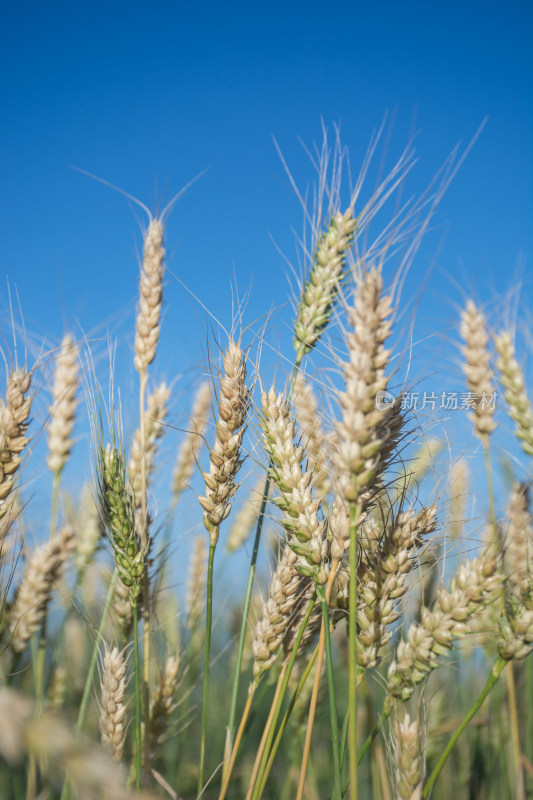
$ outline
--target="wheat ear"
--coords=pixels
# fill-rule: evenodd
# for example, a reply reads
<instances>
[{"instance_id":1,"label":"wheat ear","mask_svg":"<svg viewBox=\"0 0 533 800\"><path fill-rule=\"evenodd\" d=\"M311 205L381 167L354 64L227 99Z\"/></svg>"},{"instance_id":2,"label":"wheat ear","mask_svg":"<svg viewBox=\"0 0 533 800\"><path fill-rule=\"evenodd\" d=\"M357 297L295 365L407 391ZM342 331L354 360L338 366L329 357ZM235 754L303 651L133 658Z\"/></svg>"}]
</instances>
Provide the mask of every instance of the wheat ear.
<instances>
[{"instance_id":1,"label":"wheat ear","mask_svg":"<svg viewBox=\"0 0 533 800\"><path fill-rule=\"evenodd\" d=\"M411 721L407 713L402 722L396 720L393 727L393 754L394 758L396 795L397 800L421 800L422 796L424 771L423 766L423 758L422 735L417 720Z\"/></svg>"},{"instance_id":2,"label":"wheat ear","mask_svg":"<svg viewBox=\"0 0 533 800\"><path fill-rule=\"evenodd\" d=\"M505 398L509 406L509 412L517 427L516 433L522 444L522 448L528 455L533 456L533 408L526 392L523 373L516 359L513 341L509 332L505 331L494 337L495 346L499 356L497 366L500 373L500 379L505 389Z\"/></svg>"},{"instance_id":3,"label":"wheat ear","mask_svg":"<svg viewBox=\"0 0 533 800\"><path fill-rule=\"evenodd\" d=\"M402 701L407 700L412 694L416 685L425 679L428 674L438 666L438 656L447 652L452 648L454 638L460 637L468 633L468 623L500 595L502 579L496 559L488 555L460 564L452 583L450 591L441 588L436 602L432 609L422 608L420 624L410 624L406 639L399 644L395 660L391 663L388 673L388 688L392 696Z\"/></svg>"},{"instance_id":4,"label":"wheat ear","mask_svg":"<svg viewBox=\"0 0 533 800\"><path fill-rule=\"evenodd\" d=\"M48 467L53 474L59 474L63 469L70 455L73 444L72 436L74 425L77 402L76 397L79 383L78 376L78 348L71 335L67 334L63 339L56 357L52 393L52 405L50 409L51 418L48 428L48 454L47 463Z\"/></svg>"},{"instance_id":5,"label":"wheat ear","mask_svg":"<svg viewBox=\"0 0 533 800\"><path fill-rule=\"evenodd\" d=\"M331 483L329 479L328 450L328 440L321 421L318 409L318 404L312 386L298 373L295 384L293 399L298 423L302 436L302 443L308 458L308 468L312 473L312 484L319 497L325 497L331 490Z\"/></svg>"},{"instance_id":6,"label":"wheat ear","mask_svg":"<svg viewBox=\"0 0 533 800\"><path fill-rule=\"evenodd\" d=\"M100 704L99 725L102 742L110 752L112 760L117 763L122 762L126 736L126 706L124 702L127 685L126 675L127 663L124 650L119 651L117 647L110 649L105 645L104 655L102 660L100 682Z\"/></svg>"},{"instance_id":7,"label":"wheat ear","mask_svg":"<svg viewBox=\"0 0 533 800\"><path fill-rule=\"evenodd\" d=\"M160 440L164 432L164 424L167 414L167 406L170 395L170 389L165 383L161 383L147 398L147 405L145 413L144 436L144 442L142 441L140 429L136 429L131 446L128 467L129 479L135 495L135 503L138 511L141 507L141 461L144 456L146 479L146 486L149 487L154 469L154 464L158 441Z\"/></svg>"},{"instance_id":8,"label":"wheat ear","mask_svg":"<svg viewBox=\"0 0 533 800\"><path fill-rule=\"evenodd\" d=\"M126 474L123 455L114 444L108 444L105 450L101 445L97 461L99 490L103 516L106 524L120 577L124 585L128 587L132 601L138 596L145 564L145 550L140 536L136 528L134 500Z\"/></svg>"},{"instance_id":9,"label":"wheat ear","mask_svg":"<svg viewBox=\"0 0 533 800\"><path fill-rule=\"evenodd\" d=\"M64 526L60 533L36 549L28 561L25 574L17 592L10 614L11 647L16 654L22 653L31 637L37 632L46 613L54 586L61 576L66 563L75 543L74 531L68 526Z\"/></svg>"},{"instance_id":10,"label":"wheat ear","mask_svg":"<svg viewBox=\"0 0 533 800\"><path fill-rule=\"evenodd\" d=\"M296 567L300 557L286 544L279 561L271 579L268 599L264 602L262 610L262 618L257 625L252 645L254 682L257 686L266 671L270 669L275 662L289 630L297 606L302 584L302 577L298 572Z\"/></svg>"},{"instance_id":11,"label":"wheat ear","mask_svg":"<svg viewBox=\"0 0 533 800\"><path fill-rule=\"evenodd\" d=\"M303 287L297 311L294 330L294 345L297 355L297 362L314 348L330 318L346 271L346 255L351 246L356 228L356 221L353 217L353 210L350 206L344 213L337 212L332 218L328 229L320 236L308 277Z\"/></svg>"},{"instance_id":12,"label":"wheat ear","mask_svg":"<svg viewBox=\"0 0 533 800\"><path fill-rule=\"evenodd\" d=\"M312 472L302 470L302 463L305 457L304 447L295 446L296 425L290 406L283 394L277 394L273 388L268 393L263 391L261 405L262 410L261 423L264 445L270 461L269 473L279 493L274 502L283 511L282 524L287 533L287 544L300 557L295 565L296 570L306 577L311 577L320 586L327 581L329 572L327 540L325 534L325 521L319 519L320 499L313 499L311 489Z\"/></svg>"},{"instance_id":13,"label":"wheat ear","mask_svg":"<svg viewBox=\"0 0 533 800\"><path fill-rule=\"evenodd\" d=\"M31 374L20 367L10 373L7 383L5 401L0 399L0 519L8 512L13 501L13 492L16 475L22 462L21 454L29 442L27 435L32 400L28 393L31 385Z\"/></svg>"},{"instance_id":14,"label":"wheat ear","mask_svg":"<svg viewBox=\"0 0 533 800\"><path fill-rule=\"evenodd\" d=\"M192 476L202 446L204 442L203 438L208 422L211 403L211 388L209 382L204 382L199 387L195 396L188 430L178 451L173 474L172 485L173 502L176 503L183 491L188 485Z\"/></svg>"},{"instance_id":15,"label":"wheat ear","mask_svg":"<svg viewBox=\"0 0 533 800\"><path fill-rule=\"evenodd\" d=\"M180 662L179 657L170 656L166 659L164 668L159 674L153 694L150 701L150 741L152 745L152 757L157 753L157 747L164 742L170 716L177 706L176 697L179 681L179 670Z\"/></svg>"},{"instance_id":16,"label":"wheat ear","mask_svg":"<svg viewBox=\"0 0 533 800\"><path fill-rule=\"evenodd\" d=\"M462 367L467 380L467 386L471 393L472 411L471 418L474 423L476 434L483 440L496 429L496 423L494 419L495 405L491 402L494 395L493 382L493 373L490 365L491 357L488 348L489 337L485 317L477 308L473 301L469 299L461 317L461 334L465 343L461 350L466 360Z\"/></svg>"},{"instance_id":17,"label":"wheat ear","mask_svg":"<svg viewBox=\"0 0 533 800\"><path fill-rule=\"evenodd\" d=\"M249 390L245 387L246 373L245 355L237 344L231 340L223 357L223 373L220 380L218 411L215 442L210 452L210 461L209 472L202 472L205 484L205 496L197 497L204 511L203 517L204 525L209 534L211 546L217 545L220 524L227 518L231 509L231 500L236 490L235 479L241 464L240 451L246 426L246 420L250 402Z\"/></svg>"},{"instance_id":18,"label":"wheat ear","mask_svg":"<svg viewBox=\"0 0 533 800\"><path fill-rule=\"evenodd\" d=\"M358 599L357 617L359 629L357 644L357 657L359 665L365 669L375 668L380 662L380 651L391 638L392 632L386 628L399 618L398 600L407 592L406 578L412 567L417 553L427 536L436 529L436 507L430 507L415 514L413 510L401 512L391 526L380 538L378 547L372 558L368 560L364 579L361 583Z\"/></svg>"},{"instance_id":19,"label":"wheat ear","mask_svg":"<svg viewBox=\"0 0 533 800\"><path fill-rule=\"evenodd\" d=\"M136 323L135 350L134 364L139 373L144 373L155 357L159 336L163 291L162 286L164 270L163 263L165 252L163 245L163 238L164 228L160 219L154 218L149 224L143 243L143 261L141 269L139 288L139 304Z\"/></svg>"}]
</instances>

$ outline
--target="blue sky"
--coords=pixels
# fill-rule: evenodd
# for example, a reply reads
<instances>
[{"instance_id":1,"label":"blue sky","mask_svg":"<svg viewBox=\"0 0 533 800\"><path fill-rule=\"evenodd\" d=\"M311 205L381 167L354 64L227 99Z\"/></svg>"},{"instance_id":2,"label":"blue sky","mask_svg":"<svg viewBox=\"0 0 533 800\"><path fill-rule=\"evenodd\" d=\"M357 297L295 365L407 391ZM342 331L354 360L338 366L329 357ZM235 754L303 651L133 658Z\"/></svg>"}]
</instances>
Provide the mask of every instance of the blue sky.
<instances>
[{"instance_id":1,"label":"blue sky","mask_svg":"<svg viewBox=\"0 0 533 800\"><path fill-rule=\"evenodd\" d=\"M342 141L349 148L353 172L357 172L371 135L388 113L388 123L377 160L390 167L414 132L419 161L409 179L410 192L421 192L459 140L466 146L486 116L487 123L435 214L435 225L410 272L405 295L412 299L427 278L427 291L419 311L423 333L433 327L447 332L468 293L494 309L519 276L526 306L531 301L533 80L531 67L532 5L525 2L340 2L328 7L322 3L152 3L21 2L4 5L1 28L2 96L0 200L1 276L0 312L7 321L7 283L17 291L30 341L56 343L67 326L97 339L109 330L130 348L138 277L136 255L141 243L136 215L144 223L142 214L118 194L70 168L74 166L101 176L153 207L155 198L165 201L202 170L208 170L176 206L168 222L167 241L170 269L227 327L231 321L232 285L252 290L245 322L288 300L287 266L273 242L294 259L294 231L302 231L302 213L272 141L274 135L300 187L310 184L315 177L299 139L309 146L321 139L321 124L341 123ZM202 363L206 318L200 306L170 274L166 294L166 313L156 371L171 381L179 374L194 375ZM276 322L282 338L291 313L282 312ZM125 387L134 386L134 374L128 361Z\"/></svg>"}]
</instances>

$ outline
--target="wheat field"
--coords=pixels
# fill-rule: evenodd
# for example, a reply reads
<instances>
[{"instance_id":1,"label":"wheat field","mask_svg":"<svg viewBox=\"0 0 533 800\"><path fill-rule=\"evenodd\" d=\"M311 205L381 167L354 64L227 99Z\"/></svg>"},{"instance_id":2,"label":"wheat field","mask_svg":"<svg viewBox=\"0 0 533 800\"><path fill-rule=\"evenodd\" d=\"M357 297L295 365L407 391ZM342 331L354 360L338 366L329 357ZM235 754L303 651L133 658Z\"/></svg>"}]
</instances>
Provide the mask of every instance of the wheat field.
<instances>
[{"instance_id":1,"label":"wheat field","mask_svg":"<svg viewBox=\"0 0 533 800\"><path fill-rule=\"evenodd\" d=\"M51 348L29 346L15 313L1 340L5 370L0 412L0 798L8 800L47 798L224 798L300 800L466 798L493 800L533 798L533 521L530 501L533 449L533 410L520 309L512 325L505 300L487 310L482 297L466 295L446 336L450 376L423 376L440 349L438 330L421 344L413 334L415 315L403 292L404 282L457 165L450 160L426 193L406 204L398 199L415 157L409 148L371 192L364 181L376 142L352 186L342 171L339 144L325 144L289 305L280 286L280 312L267 308L259 320L247 318L246 300L237 302L226 329L209 311L204 362L193 375L190 410L175 417L176 384L162 380L156 353L165 334L166 228L173 202L157 215L147 213L139 268L135 326L129 338L134 397L120 391L111 341L107 361L95 358L96 344L73 328ZM89 459L75 491L66 486L65 471L84 425L88 432ZM291 331L292 345L285 351L271 334L278 312ZM47 474L43 496L36 496L30 476Z\"/></svg>"}]
</instances>

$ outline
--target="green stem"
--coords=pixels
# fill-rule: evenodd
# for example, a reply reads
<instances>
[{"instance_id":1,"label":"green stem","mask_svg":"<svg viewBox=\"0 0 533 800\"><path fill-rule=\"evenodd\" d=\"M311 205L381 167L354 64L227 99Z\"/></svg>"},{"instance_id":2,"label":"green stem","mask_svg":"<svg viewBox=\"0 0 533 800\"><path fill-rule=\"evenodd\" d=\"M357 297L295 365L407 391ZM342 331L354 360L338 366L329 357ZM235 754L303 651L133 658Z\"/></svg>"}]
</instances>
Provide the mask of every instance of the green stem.
<instances>
[{"instance_id":1,"label":"green stem","mask_svg":"<svg viewBox=\"0 0 533 800\"><path fill-rule=\"evenodd\" d=\"M481 707L484 701L493 688L507 663L508 662L498 657L493 665L491 672L485 686L450 739L431 774L424 788L423 795L424 799L429 797L432 789L443 768L446 761L456 744L460 736Z\"/></svg>"},{"instance_id":2,"label":"green stem","mask_svg":"<svg viewBox=\"0 0 533 800\"><path fill-rule=\"evenodd\" d=\"M247 629L248 616L250 607L255 576L258 553L266 507L270 488L270 479L267 475L263 492L263 497L257 523L249 571L241 623L230 705L230 709L227 728L228 732L226 740L226 755L222 775L224 779L227 763L227 758L232 749L241 672L241 668ZM287 398L291 399L303 354L298 355L293 368Z\"/></svg>"},{"instance_id":3,"label":"green stem","mask_svg":"<svg viewBox=\"0 0 533 800\"><path fill-rule=\"evenodd\" d=\"M134 651L135 696L135 763L136 785L137 792L141 790L142 762L142 742L141 727L142 723L141 716L141 682L139 654L138 623L138 614L137 601L132 601L133 623ZM148 719L145 727L148 728Z\"/></svg>"},{"instance_id":4,"label":"green stem","mask_svg":"<svg viewBox=\"0 0 533 800\"><path fill-rule=\"evenodd\" d=\"M198 783L198 795L200 795L203 789L205 765L208 704L211 638L212 616L213 582L213 569L215 550L215 545L211 544L209 550L208 562L207 585L206 619L205 638L204 665L202 718L201 725L200 759Z\"/></svg>"},{"instance_id":5,"label":"green stem","mask_svg":"<svg viewBox=\"0 0 533 800\"><path fill-rule=\"evenodd\" d=\"M316 601L316 593L311 600L299 630L293 647L275 709L260 765L254 790L252 796L252 800L258 800L262 796L263 788L263 777L265 773L269 754L272 743L274 737L275 729L292 670L304 632Z\"/></svg>"},{"instance_id":6,"label":"green stem","mask_svg":"<svg viewBox=\"0 0 533 800\"><path fill-rule=\"evenodd\" d=\"M334 681L333 664L332 662L328 607L324 590L322 586L317 586L317 593L321 606L324 629L327 672L330 711L334 772L335 797L342 800L342 787L338 735L338 727Z\"/></svg>"},{"instance_id":7,"label":"green stem","mask_svg":"<svg viewBox=\"0 0 533 800\"><path fill-rule=\"evenodd\" d=\"M357 774L357 766L358 762L357 755L357 525L356 518L357 508L355 503L350 503L350 510L349 582L349 658L348 697L349 761L350 795L351 800L357 800L358 795Z\"/></svg>"}]
</instances>

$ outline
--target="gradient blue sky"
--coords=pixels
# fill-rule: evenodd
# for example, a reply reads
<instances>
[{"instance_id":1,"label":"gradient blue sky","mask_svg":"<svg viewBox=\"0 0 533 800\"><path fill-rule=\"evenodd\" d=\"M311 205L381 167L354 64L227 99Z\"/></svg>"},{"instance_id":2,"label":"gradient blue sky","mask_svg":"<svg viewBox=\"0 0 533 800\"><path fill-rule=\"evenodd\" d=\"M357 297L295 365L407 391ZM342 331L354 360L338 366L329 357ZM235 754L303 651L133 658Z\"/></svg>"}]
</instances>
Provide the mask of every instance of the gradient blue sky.
<instances>
[{"instance_id":1,"label":"gradient blue sky","mask_svg":"<svg viewBox=\"0 0 533 800\"><path fill-rule=\"evenodd\" d=\"M488 122L437 211L434 230L412 268L405 292L415 293L432 266L421 316L443 331L452 325L466 293L493 306L520 276L525 304L531 301L533 77L531 54L533 5L526 2L338 2L328 7L323 3L174 3L24 2L4 4L1 27L2 113L0 152L1 314L8 313L6 283L17 289L30 341L56 343L67 326L94 336L105 336L105 327L131 340L138 275L136 252L141 246L136 210L121 196L69 167L73 165L101 176L152 206L156 197L166 199L204 169L208 170L172 211L167 233L170 268L226 326L231 322L232 282L245 290L254 276L246 322L287 300L286 266L272 239L292 258L295 252L292 230L301 231L302 214L272 141L274 135L302 189L315 178L298 138L308 145L321 139L321 124L342 123L342 142L349 147L354 173L386 111L390 124L385 135L386 165L390 166L414 131L419 161L409 181L413 193L425 187L457 142L467 143L486 116ZM158 371L170 379L201 362L205 317L180 284L169 275Z\"/></svg>"}]
</instances>

